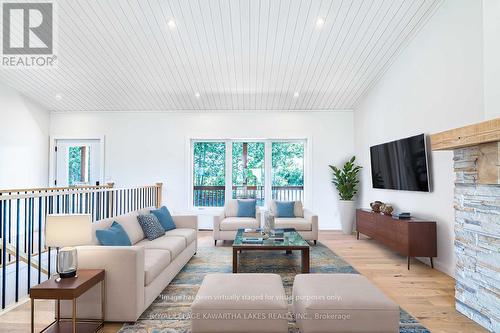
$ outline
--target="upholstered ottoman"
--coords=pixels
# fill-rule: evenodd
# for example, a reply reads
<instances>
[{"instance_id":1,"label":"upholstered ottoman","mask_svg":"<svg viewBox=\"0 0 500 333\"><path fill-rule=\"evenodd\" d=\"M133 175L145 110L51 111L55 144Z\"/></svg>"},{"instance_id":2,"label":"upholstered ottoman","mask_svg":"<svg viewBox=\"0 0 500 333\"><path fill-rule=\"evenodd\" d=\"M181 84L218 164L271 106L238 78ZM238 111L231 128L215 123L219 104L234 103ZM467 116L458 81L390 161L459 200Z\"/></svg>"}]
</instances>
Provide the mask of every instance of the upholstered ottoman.
<instances>
[{"instance_id":1,"label":"upholstered ottoman","mask_svg":"<svg viewBox=\"0 0 500 333\"><path fill-rule=\"evenodd\" d=\"M251 332L284 333L288 332L288 310L286 297L280 276L275 274L208 274L204 278L196 297L191 306L192 314L192 333L211 333L230 332L234 333Z\"/></svg>"},{"instance_id":2,"label":"upholstered ottoman","mask_svg":"<svg viewBox=\"0 0 500 333\"><path fill-rule=\"evenodd\" d=\"M345 333L384 333L399 332L399 307L363 276L358 274L300 274L295 277L293 288L293 306L297 324L302 333L340 332Z\"/></svg>"}]
</instances>

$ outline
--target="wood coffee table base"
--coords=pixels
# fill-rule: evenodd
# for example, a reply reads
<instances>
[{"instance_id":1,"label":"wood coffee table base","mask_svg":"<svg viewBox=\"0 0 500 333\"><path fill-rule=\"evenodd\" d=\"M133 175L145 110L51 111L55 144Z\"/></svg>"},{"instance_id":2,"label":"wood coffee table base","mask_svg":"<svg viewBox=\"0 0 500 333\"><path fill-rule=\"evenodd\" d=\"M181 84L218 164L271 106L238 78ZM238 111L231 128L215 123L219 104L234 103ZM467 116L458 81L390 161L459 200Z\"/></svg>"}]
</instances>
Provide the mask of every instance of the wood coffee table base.
<instances>
[{"instance_id":1,"label":"wood coffee table base","mask_svg":"<svg viewBox=\"0 0 500 333\"><path fill-rule=\"evenodd\" d=\"M281 251L285 250L287 253L291 253L292 250L301 250L301 259L302 273L310 273L310 254L309 247L286 248L273 246L254 246L256 247L246 245L243 247L239 247L233 246L233 273L238 273L238 254L242 252L242 250L249 251Z\"/></svg>"}]
</instances>

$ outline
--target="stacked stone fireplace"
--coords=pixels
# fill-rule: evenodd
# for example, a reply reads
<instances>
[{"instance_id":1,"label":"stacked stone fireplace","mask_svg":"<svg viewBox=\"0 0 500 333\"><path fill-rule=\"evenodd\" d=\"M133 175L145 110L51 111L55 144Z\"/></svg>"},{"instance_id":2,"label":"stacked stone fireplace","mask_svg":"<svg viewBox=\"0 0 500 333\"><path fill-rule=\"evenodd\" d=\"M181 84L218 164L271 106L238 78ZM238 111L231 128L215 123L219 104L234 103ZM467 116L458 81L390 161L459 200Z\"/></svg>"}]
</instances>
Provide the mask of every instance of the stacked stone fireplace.
<instances>
[{"instance_id":1,"label":"stacked stone fireplace","mask_svg":"<svg viewBox=\"0 0 500 333\"><path fill-rule=\"evenodd\" d=\"M455 274L456 282L456 309L460 312L492 332L500 332L500 184L481 184L481 178L478 174L482 167L478 161L484 159L483 145L454 149L454 167L456 176L455 187L455 249L457 261ZM492 162L498 173L499 163L497 150L497 160ZM496 142L496 146L499 150L500 145Z\"/></svg>"}]
</instances>

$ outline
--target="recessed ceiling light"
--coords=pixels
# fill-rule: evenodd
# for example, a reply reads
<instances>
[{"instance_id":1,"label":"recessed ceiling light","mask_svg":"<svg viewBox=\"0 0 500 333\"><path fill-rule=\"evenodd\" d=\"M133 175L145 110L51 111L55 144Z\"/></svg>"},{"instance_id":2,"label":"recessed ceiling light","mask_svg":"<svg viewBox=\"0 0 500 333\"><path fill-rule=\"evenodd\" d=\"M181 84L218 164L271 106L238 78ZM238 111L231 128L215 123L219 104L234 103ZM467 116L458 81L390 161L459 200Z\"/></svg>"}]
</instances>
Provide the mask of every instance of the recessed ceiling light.
<instances>
[{"instance_id":1,"label":"recessed ceiling light","mask_svg":"<svg viewBox=\"0 0 500 333\"><path fill-rule=\"evenodd\" d=\"M55 99L59 101L63 99L61 98L63 98L61 94L56 94L55 97Z\"/></svg>"},{"instance_id":2,"label":"recessed ceiling light","mask_svg":"<svg viewBox=\"0 0 500 333\"><path fill-rule=\"evenodd\" d=\"M196 97L194 98L198 98L197 99L201 97L199 96L201 96L199 92L195 92L194 96Z\"/></svg>"},{"instance_id":3,"label":"recessed ceiling light","mask_svg":"<svg viewBox=\"0 0 500 333\"><path fill-rule=\"evenodd\" d=\"M294 98L298 98L299 96L299 92L297 91L295 92L294 92L293 96Z\"/></svg>"},{"instance_id":4,"label":"recessed ceiling light","mask_svg":"<svg viewBox=\"0 0 500 333\"><path fill-rule=\"evenodd\" d=\"M325 17L318 17L316 21L316 27L318 28L322 28L324 26L325 22Z\"/></svg>"},{"instance_id":5,"label":"recessed ceiling light","mask_svg":"<svg viewBox=\"0 0 500 333\"><path fill-rule=\"evenodd\" d=\"M170 30L175 30L176 28L176 23L174 19L172 18L170 18L169 20L168 18L167 25L168 26Z\"/></svg>"}]
</instances>

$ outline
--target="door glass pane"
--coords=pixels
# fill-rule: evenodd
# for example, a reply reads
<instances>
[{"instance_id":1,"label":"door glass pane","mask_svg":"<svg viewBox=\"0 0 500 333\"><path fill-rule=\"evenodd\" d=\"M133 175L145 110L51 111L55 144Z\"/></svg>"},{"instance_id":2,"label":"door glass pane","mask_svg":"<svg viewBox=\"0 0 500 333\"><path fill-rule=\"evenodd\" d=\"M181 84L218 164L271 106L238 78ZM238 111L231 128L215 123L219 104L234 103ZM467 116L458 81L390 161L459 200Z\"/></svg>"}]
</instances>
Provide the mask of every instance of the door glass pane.
<instances>
[{"instance_id":1,"label":"door glass pane","mask_svg":"<svg viewBox=\"0 0 500 333\"><path fill-rule=\"evenodd\" d=\"M296 200L303 201L304 193L304 142L272 142L272 199L282 201L292 201Z\"/></svg>"},{"instance_id":2,"label":"door glass pane","mask_svg":"<svg viewBox=\"0 0 500 333\"><path fill-rule=\"evenodd\" d=\"M264 188L265 160L264 156L265 152L265 144L262 142L233 142L232 147L232 198L235 199L252 198L257 200L257 205L262 206L264 203Z\"/></svg>"},{"instance_id":3,"label":"door glass pane","mask_svg":"<svg viewBox=\"0 0 500 333\"><path fill-rule=\"evenodd\" d=\"M193 186L193 205L196 207L223 207L225 200L225 142L195 142L193 149Z\"/></svg>"},{"instance_id":4,"label":"door glass pane","mask_svg":"<svg viewBox=\"0 0 500 333\"><path fill-rule=\"evenodd\" d=\"M68 185L71 186L85 185L89 183L90 173L90 147L86 146L74 146L68 148Z\"/></svg>"}]
</instances>

